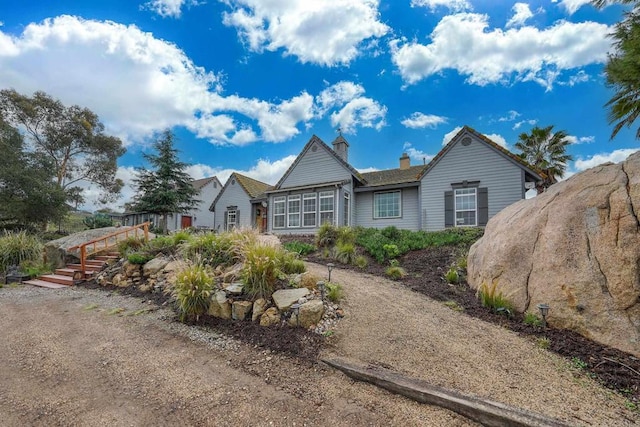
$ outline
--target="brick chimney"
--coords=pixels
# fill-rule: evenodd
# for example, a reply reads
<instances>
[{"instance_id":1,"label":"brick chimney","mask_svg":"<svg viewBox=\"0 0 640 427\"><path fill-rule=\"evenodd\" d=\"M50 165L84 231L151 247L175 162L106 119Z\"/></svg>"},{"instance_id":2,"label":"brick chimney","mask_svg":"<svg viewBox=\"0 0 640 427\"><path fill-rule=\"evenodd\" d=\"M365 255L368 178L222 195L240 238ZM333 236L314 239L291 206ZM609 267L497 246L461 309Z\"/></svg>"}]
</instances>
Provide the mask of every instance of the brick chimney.
<instances>
[{"instance_id":1,"label":"brick chimney","mask_svg":"<svg viewBox=\"0 0 640 427\"><path fill-rule=\"evenodd\" d=\"M348 163L348 149L349 145L342 135L340 134L332 143L335 153L343 160Z\"/></svg>"},{"instance_id":2,"label":"brick chimney","mask_svg":"<svg viewBox=\"0 0 640 427\"><path fill-rule=\"evenodd\" d=\"M403 153L403 154L400 158L400 169L402 170L406 170L410 168L410 157L406 154L408 153Z\"/></svg>"}]
</instances>

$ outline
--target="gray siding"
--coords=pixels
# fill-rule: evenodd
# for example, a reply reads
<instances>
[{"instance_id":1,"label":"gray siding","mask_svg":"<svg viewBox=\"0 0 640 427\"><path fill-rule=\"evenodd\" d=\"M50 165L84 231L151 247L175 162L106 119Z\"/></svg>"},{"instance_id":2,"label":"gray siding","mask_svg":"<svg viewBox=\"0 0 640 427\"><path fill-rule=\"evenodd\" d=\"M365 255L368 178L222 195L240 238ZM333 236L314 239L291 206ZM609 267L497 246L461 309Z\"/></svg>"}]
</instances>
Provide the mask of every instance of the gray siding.
<instances>
[{"instance_id":1,"label":"gray siding","mask_svg":"<svg viewBox=\"0 0 640 427\"><path fill-rule=\"evenodd\" d=\"M402 212L402 218L374 219L373 202L374 192L368 192L356 193L355 213L356 217L356 223L352 225L362 226L368 228L384 228L390 226L396 226L397 228L415 231L419 230L419 219L418 198L419 194L417 187L412 188L405 188L401 190Z\"/></svg>"},{"instance_id":2,"label":"gray siding","mask_svg":"<svg viewBox=\"0 0 640 427\"><path fill-rule=\"evenodd\" d=\"M217 231L223 232L225 221L224 216L228 206L236 206L240 212L239 225L237 226L246 228L253 226L253 216L252 207L248 196L237 181L233 186L231 183L224 188L222 193L215 206L215 226Z\"/></svg>"},{"instance_id":3,"label":"gray siding","mask_svg":"<svg viewBox=\"0 0 640 427\"><path fill-rule=\"evenodd\" d=\"M422 207L421 211L422 219L422 228L429 231L445 229L445 217L444 192L452 190L451 184L466 181L480 181L479 186L488 188L488 215L490 219L499 211L522 198L522 175L521 168L484 143L470 135L473 143L464 147L460 142L462 138L458 139L451 148L427 173L422 180L421 193Z\"/></svg>"},{"instance_id":4,"label":"gray siding","mask_svg":"<svg viewBox=\"0 0 640 427\"><path fill-rule=\"evenodd\" d=\"M318 183L345 180L351 180L351 172L346 169L326 148L319 144L314 144L318 149L313 153L312 145L298 160L298 163L290 172L280 186L282 188L311 185Z\"/></svg>"}]
</instances>

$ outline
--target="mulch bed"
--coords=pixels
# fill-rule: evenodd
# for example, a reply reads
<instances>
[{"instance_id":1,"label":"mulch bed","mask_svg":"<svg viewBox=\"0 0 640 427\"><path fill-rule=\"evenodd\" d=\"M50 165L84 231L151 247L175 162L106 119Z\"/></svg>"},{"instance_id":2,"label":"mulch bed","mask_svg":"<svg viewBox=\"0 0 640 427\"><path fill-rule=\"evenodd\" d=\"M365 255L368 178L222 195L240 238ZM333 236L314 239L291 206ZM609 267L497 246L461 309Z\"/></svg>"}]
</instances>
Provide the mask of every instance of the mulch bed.
<instances>
[{"instance_id":1,"label":"mulch bed","mask_svg":"<svg viewBox=\"0 0 640 427\"><path fill-rule=\"evenodd\" d=\"M632 402L640 405L640 359L621 351L590 340L577 333L568 330L530 326L523 323L523 314L515 313L510 317L493 313L481 305L474 291L464 282L457 285L449 285L442 277L460 253L461 247L438 247L411 252L399 258L400 265L408 272L407 276L397 281L413 290L438 301L454 301L467 315L500 325L516 332L521 335L536 339L546 337L549 341L549 350L569 359L577 370L583 370L589 376L600 381L603 385L621 393ZM369 263L364 270L355 266L338 264L321 256L319 251L307 256L308 261L325 265L331 261L338 267L384 277L385 266L379 264L366 254L361 254L368 258ZM312 236L280 236L282 243L295 240L314 244Z\"/></svg>"}]
</instances>

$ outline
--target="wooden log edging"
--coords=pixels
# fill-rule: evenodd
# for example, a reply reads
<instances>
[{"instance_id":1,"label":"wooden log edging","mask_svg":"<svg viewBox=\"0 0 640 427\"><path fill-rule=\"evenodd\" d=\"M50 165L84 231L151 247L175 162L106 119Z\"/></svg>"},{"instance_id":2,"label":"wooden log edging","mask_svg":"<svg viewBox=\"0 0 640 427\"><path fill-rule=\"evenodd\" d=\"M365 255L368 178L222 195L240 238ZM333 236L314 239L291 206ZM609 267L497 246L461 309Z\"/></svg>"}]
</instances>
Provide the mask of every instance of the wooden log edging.
<instances>
[{"instance_id":1,"label":"wooden log edging","mask_svg":"<svg viewBox=\"0 0 640 427\"><path fill-rule=\"evenodd\" d=\"M547 417L543 415L519 409L497 402L481 399L477 397L464 395L458 392L431 385L425 381L404 376L390 370L378 367L370 367L358 366L340 359L321 359L324 363L341 371L353 379L370 383L394 393L407 397L418 402L438 406L453 411L485 426L496 427L510 426L517 427L567 427L568 425L559 420Z\"/></svg>"}]
</instances>

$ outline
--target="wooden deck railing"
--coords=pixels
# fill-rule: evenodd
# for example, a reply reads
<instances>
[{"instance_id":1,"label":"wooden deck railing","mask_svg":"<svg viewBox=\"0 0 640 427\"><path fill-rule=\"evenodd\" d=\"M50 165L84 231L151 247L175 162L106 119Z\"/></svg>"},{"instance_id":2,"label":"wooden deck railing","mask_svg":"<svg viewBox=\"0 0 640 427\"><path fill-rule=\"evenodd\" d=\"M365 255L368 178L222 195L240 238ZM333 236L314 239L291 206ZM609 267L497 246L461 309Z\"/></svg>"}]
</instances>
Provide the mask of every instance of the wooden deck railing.
<instances>
[{"instance_id":1,"label":"wooden deck railing","mask_svg":"<svg viewBox=\"0 0 640 427\"><path fill-rule=\"evenodd\" d=\"M151 221L128 227L123 227L123 229L101 237L67 249L69 251L80 250L80 257L81 271L85 271L86 260L88 256L97 252L108 249L108 248L117 244L118 242L118 237L123 236L125 240L130 237L138 237L139 234L143 234L145 242L149 240L149 228ZM113 238L112 242L108 241Z\"/></svg>"}]
</instances>

